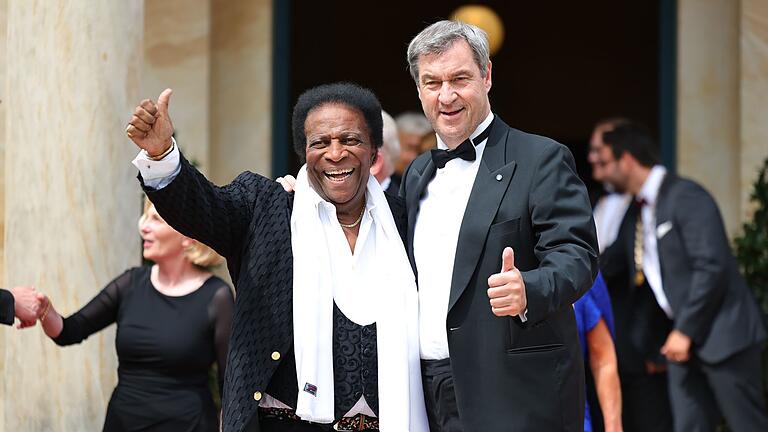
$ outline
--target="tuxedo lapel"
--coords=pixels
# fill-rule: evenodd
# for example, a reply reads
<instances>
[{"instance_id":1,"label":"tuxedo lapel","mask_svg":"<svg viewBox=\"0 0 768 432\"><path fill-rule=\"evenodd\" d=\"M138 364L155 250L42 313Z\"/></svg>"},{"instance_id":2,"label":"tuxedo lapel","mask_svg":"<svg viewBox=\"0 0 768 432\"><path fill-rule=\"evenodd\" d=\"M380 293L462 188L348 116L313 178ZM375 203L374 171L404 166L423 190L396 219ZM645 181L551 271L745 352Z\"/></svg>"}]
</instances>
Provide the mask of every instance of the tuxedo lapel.
<instances>
[{"instance_id":1,"label":"tuxedo lapel","mask_svg":"<svg viewBox=\"0 0 768 432\"><path fill-rule=\"evenodd\" d=\"M516 165L515 161L506 162L506 144L509 127L497 118L486 145L464 215L458 239L454 264L449 302L449 311L458 300L466 288L475 270L484 247L487 234L514 173Z\"/></svg>"}]
</instances>

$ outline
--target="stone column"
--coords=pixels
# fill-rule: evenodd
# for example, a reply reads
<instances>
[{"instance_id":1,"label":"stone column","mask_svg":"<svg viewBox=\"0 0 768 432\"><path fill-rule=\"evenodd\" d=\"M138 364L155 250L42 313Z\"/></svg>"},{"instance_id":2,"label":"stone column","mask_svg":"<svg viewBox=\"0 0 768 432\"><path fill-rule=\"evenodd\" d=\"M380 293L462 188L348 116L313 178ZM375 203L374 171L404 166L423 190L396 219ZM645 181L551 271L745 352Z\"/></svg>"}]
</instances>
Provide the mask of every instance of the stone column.
<instances>
[{"instance_id":1,"label":"stone column","mask_svg":"<svg viewBox=\"0 0 768 432\"><path fill-rule=\"evenodd\" d=\"M7 0L7 95L3 101L6 108L5 199L6 279L9 285L31 283L51 296L58 310L65 315L75 312L121 271L140 263L140 248L136 225L140 210L140 192L130 160L137 150L124 135L124 127L139 97L139 73L143 56L143 1ZM37 328L20 331L2 329L6 334L2 385L5 416L0 431L100 431L108 400L116 382L115 334L113 325L79 345L60 349Z\"/></svg>"},{"instance_id":2,"label":"stone column","mask_svg":"<svg viewBox=\"0 0 768 432\"><path fill-rule=\"evenodd\" d=\"M212 21L211 124L211 179L218 184L228 183L242 171L248 170L267 176L271 175L271 147L272 27L272 0L212 0Z\"/></svg>"},{"instance_id":3,"label":"stone column","mask_svg":"<svg viewBox=\"0 0 768 432\"><path fill-rule=\"evenodd\" d=\"M7 59L6 55L7 7L7 0L0 0L0 287L7 287L5 280L5 267L4 256L5 244L4 240L5 202L5 170L4 166L5 152L5 111L7 90L6 71ZM6 331L0 331L0 359L5 359L6 351ZM5 417L4 404L0 404L0 431L2 431ZM6 370L4 362L0 360L0 377L6 377ZM0 385L0 401L5 400L6 394L2 385Z\"/></svg>"},{"instance_id":4,"label":"stone column","mask_svg":"<svg viewBox=\"0 0 768 432\"><path fill-rule=\"evenodd\" d=\"M7 104L6 100L8 91L6 77L7 58L6 54L7 48L7 41L6 37L7 29L7 0L0 0L0 169L0 201L0 287L5 287L4 239L5 203L5 170L4 166L6 138L5 117L5 108Z\"/></svg>"},{"instance_id":5,"label":"stone column","mask_svg":"<svg viewBox=\"0 0 768 432\"><path fill-rule=\"evenodd\" d=\"M740 181L740 217L742 221L751 216L753 210L749 202L749 195L759 170L768 154L768 110L765 105L768 100L768 2L761 0L741 0L741 111L741 128Z\"/></svg>"},{"instance_id":6,"label":"stone column","mask_svg":"<svg viewBox=\"0 0 768 432\"><path fill-rule=\"evenodd\" d=\"M210 102L210 0L164 0L146 2L144 43L145 55L144 68L142 72L141 99L148 98L155 100L164 89L169 87L175 90L169 106L180 147L188 159L195 162L204 173L209 173Z\"/></svg>"},{"instance_id":7,"label":"stone column","mask_svg":"<svg viewBox=\"0 0 768 432\"><path fill-rule=\"evenodd\" d=\"M713 194L723 215L728 233L732 236L738 231L740 212L740 163L739 42L739 2L715 0L678 0L678 81L677 163L678 172L699 182Z\"/></svg>"}]
</instances>

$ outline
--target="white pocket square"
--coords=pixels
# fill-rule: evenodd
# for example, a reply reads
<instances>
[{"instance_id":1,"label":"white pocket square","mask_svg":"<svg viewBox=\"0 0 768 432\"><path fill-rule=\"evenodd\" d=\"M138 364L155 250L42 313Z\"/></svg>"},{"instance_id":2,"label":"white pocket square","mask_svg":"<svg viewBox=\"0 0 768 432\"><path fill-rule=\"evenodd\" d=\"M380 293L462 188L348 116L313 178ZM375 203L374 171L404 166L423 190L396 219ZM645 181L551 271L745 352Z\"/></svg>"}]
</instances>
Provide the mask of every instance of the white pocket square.
<instances>
[{"instance_id":1,"label":"white pocket square","mask_svg":"<svg viewBox=\"0 0 768 432\"><path fill-rule=\"evenodd\" d=\"M658 225L656 231L657 239L660 239L666 235L673 227L673 225L671 221L667 221Z\"/></svg>"}]
</instances>

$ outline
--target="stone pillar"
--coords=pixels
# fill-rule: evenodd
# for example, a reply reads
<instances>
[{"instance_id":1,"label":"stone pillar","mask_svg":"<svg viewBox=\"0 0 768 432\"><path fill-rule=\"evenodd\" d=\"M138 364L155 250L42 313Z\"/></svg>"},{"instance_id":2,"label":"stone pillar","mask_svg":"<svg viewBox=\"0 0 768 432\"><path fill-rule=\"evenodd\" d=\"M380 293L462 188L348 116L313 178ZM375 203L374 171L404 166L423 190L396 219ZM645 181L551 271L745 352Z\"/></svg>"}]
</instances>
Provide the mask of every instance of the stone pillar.
<instances>
[{"instance_id":1,"label":"stone pillar","mask_svg":"<svg viewBox=\"0 0 768 432\"><path fill-rule=\"evenodd\" d=\"M715 0L678 0L678 24L677 165L678 172L699 182L713 194L723 215L728 233L733 237L739 225L740 169L739 39L739 2Z\"/></svg>"},{"instance_id":2,"label":"stone pillar","mask_svg":"<svg viewBox=\"0 0 768 432\"><path fill-rule=\"evenodd\" d=\"M145 51L144 68L142 72L141 99L148 98L155 100L164 89L169 87L175 90L169 106L179 144L186 157L195 163L205 173L209 173L210 102L210 0L164 0L147 2L145 7L144 46Z\"/></svg>"},{"instance_id":3,"label":"stone pillar","mask_svg":"<svg viewBox=\"0 0 768 432\"><path fill-rule=\"evenodd\" d=\"M741 0L741 111L741 140L740 169L740 217L742 221L751 216L753 210L749 202L749 195L759 170L768 154L768 110L765 105L768 100L768 2L761 0Z\"/></svg>"},{"instance_id":4,"label":"stone pillar","mask_svg":"<svg viewBox=\"0 0 768 432\"><path fill-rule=\"evenodd\" d=\"M212 19L211 126L211 179L218 184L228 183L242 171L248 170L267 176L271 175L271 143L272 31L272 0L213 0L211 9Z\"/></svg>"},{"instance_id":5,"label":"stone pillar","mask_svg":"<svg viewBox=\"0 0 768 432\"><path fill-rule=\"evenodd\" d=\"M7 91L6 71L7 61L6 50L7 52L7 42L6 38L7 28L7 0L0 0L0 169L0 201L0 287L5 287L4 238L5 204L5 170L4 166L5 154L6 133L5 122ZM0 408L0 421L2 416L2 411ZM0 371L2 370L2 366L0 366Z\"/></svg>"},{"instance_id":6,"label":"stone pillar","mask_svg":"<svg viewBox=\"0 0 768 432\"><path fill-rule=\"evenodd\" d=\"M0 287L7 287L5 280L5 269L4 254L5 244L4 240L5 202L5 169L4 165L5 153L5 111L7 90L6 71L7 59L6 52L7 42L6 38L7 24L7 0L0 0ZM0 330L0 377L7 377L5 363L1 360L6 358L6 331ZM5 410L4 404L0 403L0 431L2 431L5 420ZM3 385L0 383L0 401L4 401L7 396Z\"/></svg>"},{"instance_id":7,"label":"stone pillar","mask_svg":"<svg viewBox=\"0 0 768 432\"><path fill-rule=\"evenodd\" d=\"M140 264L140 248L136 225L140 210L140 192L130 160L137 150L124 134L125 125L139 97L139 73L143 56L143 1L7 0L7 95L3 101L6 107L5 201L6 277L9 286L29 282L50 295L61 314L71 314L97 294L103 286L127 268ZM8 431L100 431L108 400L116 382L115 334L113 325L79 345L60 349L37 328L22 331L0 330L6 333L2 401L5 417L0 429Z\"/></svg>"}]
</instances>

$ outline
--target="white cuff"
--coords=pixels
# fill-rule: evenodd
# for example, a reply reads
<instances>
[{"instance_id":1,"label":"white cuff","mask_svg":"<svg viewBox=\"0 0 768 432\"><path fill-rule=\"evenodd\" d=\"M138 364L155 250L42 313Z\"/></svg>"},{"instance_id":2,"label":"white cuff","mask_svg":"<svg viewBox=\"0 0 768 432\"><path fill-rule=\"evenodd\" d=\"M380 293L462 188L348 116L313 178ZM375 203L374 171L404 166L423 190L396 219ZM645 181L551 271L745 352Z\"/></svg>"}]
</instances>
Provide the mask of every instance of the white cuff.
<instances>
[{"instance_id":1,"label":"white cuff","mask_svg":"<svg viewBox=\"0 0 768 432\"><path fill-rule=\"evenodd\" d=\"M518 315L519 319L520 317L521 322L526 322L527 320L527 316L528 310L526 307L526 309L523 313L519 314Z\"/></svg>"},{"instance_id":2,"label":"white cuff","mask_svg":"<svg viewBox=\"0 0 768 432\"><path fill-rule=\"evenodd\" d=\"M171 183L180 171L180 152L174 138L172 137L172 144L173 148L169 154L162 159L158 161L150 159L146 151L142 149L132 161L133 165L138 169L144 181L145 186L155 189L161 189Z\"/></svg>"}]
</instances>

